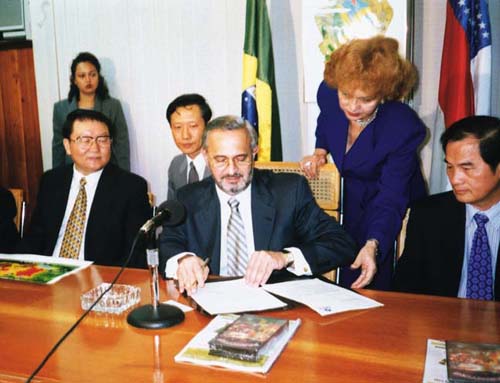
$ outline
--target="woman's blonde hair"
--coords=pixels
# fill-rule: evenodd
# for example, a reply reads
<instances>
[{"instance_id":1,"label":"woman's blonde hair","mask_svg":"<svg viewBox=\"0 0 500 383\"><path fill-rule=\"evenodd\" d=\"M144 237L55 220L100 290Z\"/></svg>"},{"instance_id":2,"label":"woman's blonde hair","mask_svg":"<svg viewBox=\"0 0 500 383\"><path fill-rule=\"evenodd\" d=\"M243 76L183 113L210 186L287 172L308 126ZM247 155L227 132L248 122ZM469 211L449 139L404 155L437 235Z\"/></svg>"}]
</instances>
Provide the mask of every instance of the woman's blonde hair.
<instances>
[{"instance_id":1,"label":"woman's blonde hair","mask_svg":"<svg viewBox=\"0 0 500 383\"><path fill-rule=\"evenodd\" d=\"M367 39L355 39L343 45L333 52L325 66L324 79L330 87L347 91L352 91L359 89L383 100L398 100L407 96L417 83L418 75L416 68L413 64L399 55L397 39L380 36Z\"/></svg>"}]
</instances>

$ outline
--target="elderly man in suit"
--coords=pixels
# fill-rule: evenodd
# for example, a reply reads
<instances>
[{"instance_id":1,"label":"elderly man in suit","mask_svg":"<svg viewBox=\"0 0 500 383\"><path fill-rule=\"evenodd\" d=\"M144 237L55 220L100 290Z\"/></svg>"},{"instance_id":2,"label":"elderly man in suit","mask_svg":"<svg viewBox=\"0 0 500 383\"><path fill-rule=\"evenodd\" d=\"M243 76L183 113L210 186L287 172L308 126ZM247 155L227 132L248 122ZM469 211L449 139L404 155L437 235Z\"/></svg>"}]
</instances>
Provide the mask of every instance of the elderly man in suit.
<instances>
[{"instance_id":1,"label":"elderly man in suit","mask_svg":"<svg viewBox=\"0 0 500 383\"><path fill-rule=\"evenodd\" d=\"M192 294L198 286L202 287L209 273L230 276L244 276L249 285L258 286L267 282L271 274L282 274L288 271L298 275L320 274L342 265L348 265L353 261L356 250L354 242L344 231L335 220L322 211L316 204L306 179L296 174L275 174L269 171L254 169L254 157L257 152L257 135L249 123L236 116L225 116L212 120L208 125L203 136L203 154L213 176L200 182L187 185L179 190L177 198L187 208L187 219L181 226L164 229L160 237L160 249L161 267L166 267L166 276L178 279L180 290Z\"/></svg>"},{"instance_id":2,"label":"elderly man in suit","mask_svg":"<svg viewBox=\"0 0 500 383\"><path fill-rule=\"evenodd\" d=\"M78 109L69 114L63 128L63 142L66 152L72 159L74 163L48 171L42 176L36 206L29 231L23 239L18 250L22 252L89 260L102 265L121 265L127 257L134 238L140 227L152 215L148 201L146 180L110 163L113 132L112 124L106 116L98 111ZM129 266L145 267L145 256L136 250Z\"/></svg>"},{"instance_id":3,"label":"elderly man in suit","mask_svg":"<svg viewBox=\"0 0 500 383\"><path fill-rule=\"evenodd\" d=\"M204 97L198 94L185 94L178 97L171 102L167 108L166 117L169 123L174 140L177 146L182 153L174 157L168 169L168 188L167 199L171 200L175 198L175 194L178 189L186 184L196 182L210 175L210 172L201 153L202 136L206 126L212 115L212 112Z\"/></svg>"},{"instance_id":4,"label":"elderly man in suit","mask_svg":"<svg viewBox=\"0 0 500 383\"><path fill-rule=\"evenodd\" d=\"M431 196L419 202L412 208L408 225L404 252L397 265L394 282L394 288L400 291L436 295L488 300L500 300L500 268L498 262L499 255L500 219L500 119L487 116L472 116L456 122L443 133L441 141L445 156L448 177L453 191Z\"/></svg>"}]
</instances>

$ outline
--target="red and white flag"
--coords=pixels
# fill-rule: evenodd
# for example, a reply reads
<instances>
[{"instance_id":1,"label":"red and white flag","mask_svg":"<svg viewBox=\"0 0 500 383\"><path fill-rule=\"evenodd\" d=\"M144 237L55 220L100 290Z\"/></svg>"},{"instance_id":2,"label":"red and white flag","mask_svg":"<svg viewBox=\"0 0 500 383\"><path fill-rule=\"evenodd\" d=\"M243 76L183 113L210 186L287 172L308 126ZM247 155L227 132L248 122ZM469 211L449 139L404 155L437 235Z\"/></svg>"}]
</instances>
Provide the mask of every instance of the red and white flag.
<instances>
[{"instance_id":1,"label":"red and white flag","mask_svg":"<svg viewBox=\"0 0 500 383\"><path fill-rule=\"evenodd\" d=\"M447 0L445 35L444 39L439 88L439 104L444 115L445 128L450 126L454 122L462 118L473 115L490 115L491 81L491 31L487 0Z\"/></svg>"}]
</instances>

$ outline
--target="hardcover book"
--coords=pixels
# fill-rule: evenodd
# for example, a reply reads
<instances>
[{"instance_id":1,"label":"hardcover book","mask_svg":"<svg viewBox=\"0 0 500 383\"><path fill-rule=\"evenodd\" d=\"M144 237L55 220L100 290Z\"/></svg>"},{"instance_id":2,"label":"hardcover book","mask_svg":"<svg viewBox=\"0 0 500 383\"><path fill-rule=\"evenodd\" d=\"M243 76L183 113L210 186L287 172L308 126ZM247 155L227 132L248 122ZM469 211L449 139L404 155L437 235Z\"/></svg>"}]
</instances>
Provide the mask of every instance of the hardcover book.
<instances>
[{"instance_id":1,"label":"hardcover book","mask_svg":"<svg viewBox=\"0 0 500 383\"><path fill-rule=\"evenodd\" d=\"M209 342L209 353L212 355L222 356L235 359L247 361L257 361L259 357L266 349L272 345L274 339L275 339L288 328L288 320L248 314L244 314L224 329Z\"/></svg>"},{"instance_id":2,"label":"hardcover book","mask_svg":"<svg viewBox=\"0 0 500 383\"><path fill-rule=\"evenodd\" d=\"M500 382L500 344L471 343L454 341L447 341L446 345L448 380L453 383L492 382Z\"/></svg>"}]
</instances>

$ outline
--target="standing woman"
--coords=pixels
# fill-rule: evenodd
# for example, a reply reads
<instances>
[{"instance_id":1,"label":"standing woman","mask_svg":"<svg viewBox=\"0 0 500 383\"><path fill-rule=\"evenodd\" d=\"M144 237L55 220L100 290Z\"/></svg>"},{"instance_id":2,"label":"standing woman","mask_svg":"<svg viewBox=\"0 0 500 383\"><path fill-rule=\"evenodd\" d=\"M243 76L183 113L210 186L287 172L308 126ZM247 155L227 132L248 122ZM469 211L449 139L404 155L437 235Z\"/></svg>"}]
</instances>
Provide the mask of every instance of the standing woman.
<instances>
[{"instance_id":1,"label":"standing woman","mask_svg":"<svg viewBox=\"0 0 500 383\"><path fill-rule=\"evenodd\" d=\"M97 58L89 52L82 52L73 60L71 65L70 88L67 99L54 103L53 120L52 161L53 168L72 163L71 158L66 153L63 144L62 128L68 114L76 109L91 109L102 112L110 119L114 126L115 134L113 141L111 162L126 170L130 170L130 156L128 130L120 101L109 96L109 92L104 78L100 73L101 67Z\"/></svg>"},{"instance_id":2,"label":"standing woman","mask_svg":"<svg viewBox=\"0 0 500 383\"><path fill-rule=\"evenodd\" d=\"M319 167L327 162L327 154L330 153L344 180L343 203L344 212L343 221L344 228L356 241L360 250L352 266L341 269L340 282L342 286L356 288L368 287L385 290L389 289L394 265L394 243L407 208L411 202L426 195L425 184L421 172L417 151L425 136L425 127L415 112L407 105L399 101L408 95L417 82L417 72L414 66L398 54L398 43L395 39L378 36L373 38L353 40L334 51L325 66L324 79L318 90L317 99L320 110L316 131L316 148L313 155L304 157L300 165L309 178L316 178Z\"/></svg>"}]
</instances>

